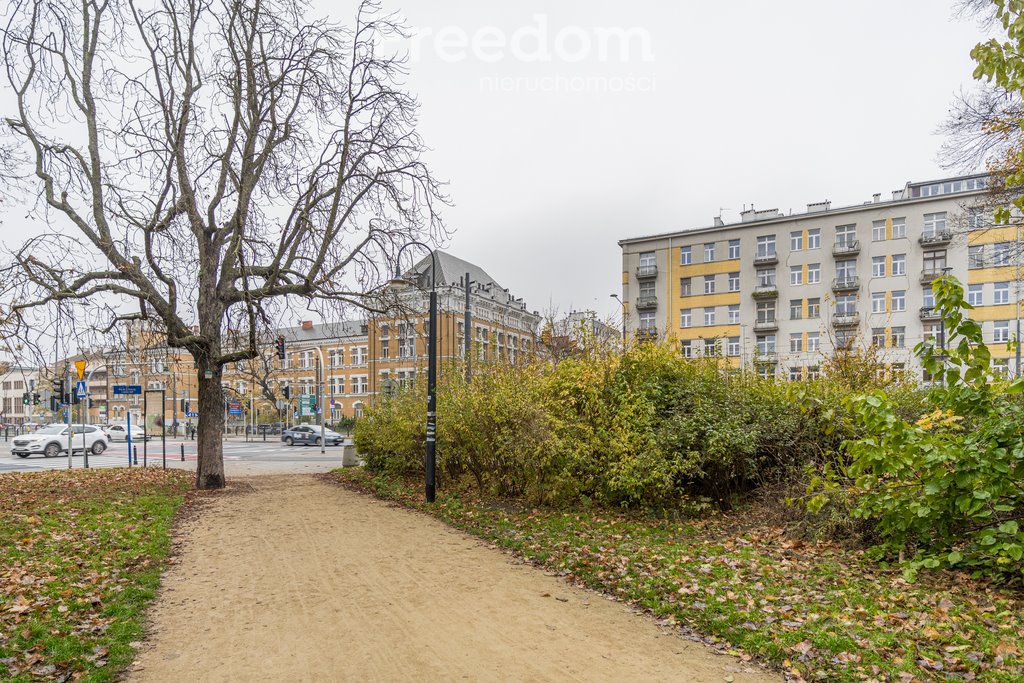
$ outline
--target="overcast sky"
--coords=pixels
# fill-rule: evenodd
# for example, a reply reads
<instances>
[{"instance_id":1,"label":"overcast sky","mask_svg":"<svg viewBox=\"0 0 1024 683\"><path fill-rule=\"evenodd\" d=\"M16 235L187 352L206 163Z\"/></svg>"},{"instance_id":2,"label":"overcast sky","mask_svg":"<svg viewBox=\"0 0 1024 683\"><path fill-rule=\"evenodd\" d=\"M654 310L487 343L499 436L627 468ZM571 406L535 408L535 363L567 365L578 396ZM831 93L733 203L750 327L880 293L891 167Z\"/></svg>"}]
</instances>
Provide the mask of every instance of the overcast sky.
<instances>
[{"instance_id":1,"label":"overcast sky","mask_svg":"<svg viewBox=\"0 0 1024 683\"><path fill-rule=\"evenodd\" d=\"M594 309L609 318L619 311L608 294L620 291L621 267L619 239L710 224L721 208L726 221L737 220L743 206L800 210L808 202L856 203L903 186L904 182L943 176L936 154L942 140L934 133L957 90L972 85L969 51L982 36L974 22L955 19L950 0L801 0L686 3L645 0L520 0L515 3L478 0L382 0L386 8L402 12L418 37L404 47L412 50L408 87L421 99L421 132L433 150L428 157L436 175L448 179L453 206L444 213L453 236L443 248L482 267L534 310ZM313 0L316 11L350 24L356 0ZM8 212L0 229L0 241L20 242L27 229L20 216Z\"/></svg>"},{"instance_id":2,"label":"overcast sky","mask_svg":"<svg viewBox=\"0 0 1024 683\"><path fill-rule=\"evenodd\" d=\"M943 176L936 154L941 140L935 133L956 91L972 85L970 51L982 36L974 22L955 19L951 2L927 0L882 1L798 0L714 3L586 0L497 2L448 0L415 3L388 0L420 33L408 83L422 101L421 131L432 148L434 171L448 179L454 206L445 213L453 234L448 250L480 265L534 309L594 308L608 316L618 312L608 293L620 291L620 238L707 225L722 206L725 220L737 220L743 204L796 211L809 202L831 199L835 205L860 202L903 186L904 182ZM601 52L600 29L634 29L625 61L617 49ZM548 62L532 39L546 26ZM501 86L500 77L518 79L511 88ZM646 33L649 51L636 36Z\"/></svg>"}]
</instances>

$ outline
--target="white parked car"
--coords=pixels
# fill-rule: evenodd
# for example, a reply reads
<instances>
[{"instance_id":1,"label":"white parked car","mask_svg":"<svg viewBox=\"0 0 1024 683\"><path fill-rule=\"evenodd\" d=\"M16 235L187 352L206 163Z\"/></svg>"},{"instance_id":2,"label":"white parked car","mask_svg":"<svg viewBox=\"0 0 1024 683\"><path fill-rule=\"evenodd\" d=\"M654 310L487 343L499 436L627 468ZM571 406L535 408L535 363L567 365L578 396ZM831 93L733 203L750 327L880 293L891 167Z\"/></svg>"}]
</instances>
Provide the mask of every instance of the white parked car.
<instances>
[{"instance_id":1,"label":"white parked car","mask_svg":"<svg viewBox=\"0 0 1024 683\"><path fill-rule=\"evenodd\" d=\"M127 425L123 424L111 424L104 428L104 430L111 441L127 441ZM134 423L131 427L131 438L133 442L146 440L145 433L143 429Z\"/></svg>"},{"instance_id":2,"label":"white parked car","mask_svg":"<svg viewBox=\"0 0 1024 683\"><path fill-rule=\"evenodd\" d=\"M32 433L17 437L12 442L11 454L22 458L26 458L36 453L47 457L54 457L67 452L69 427L64 424L53 424L41 428ZM92 425L71 424L72 453L81 452L86 448L95 455L103 453L109 445L108 438L100 428Z\"/></svg>"}]
</instances>

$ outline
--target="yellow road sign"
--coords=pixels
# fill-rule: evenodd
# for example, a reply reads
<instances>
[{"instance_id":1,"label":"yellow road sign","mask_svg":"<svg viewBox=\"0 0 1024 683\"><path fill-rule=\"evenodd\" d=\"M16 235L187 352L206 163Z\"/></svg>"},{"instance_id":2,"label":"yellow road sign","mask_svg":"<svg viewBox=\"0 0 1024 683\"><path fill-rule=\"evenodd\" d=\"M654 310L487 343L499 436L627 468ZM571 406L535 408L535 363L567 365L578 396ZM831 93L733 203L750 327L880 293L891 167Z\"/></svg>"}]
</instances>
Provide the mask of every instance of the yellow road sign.
<instances>
[{"instance_id":1,"label":"yellow road sign","mask_svg":"<svg viewBox=\"0 0 1024 683\"><path fill-rule=\"evenodd\" d=\"M76 368L79 380L84 379L84 375L87 364L85 360L80 360L75 362L75 368Z\"/></svg>"}]
</instances>

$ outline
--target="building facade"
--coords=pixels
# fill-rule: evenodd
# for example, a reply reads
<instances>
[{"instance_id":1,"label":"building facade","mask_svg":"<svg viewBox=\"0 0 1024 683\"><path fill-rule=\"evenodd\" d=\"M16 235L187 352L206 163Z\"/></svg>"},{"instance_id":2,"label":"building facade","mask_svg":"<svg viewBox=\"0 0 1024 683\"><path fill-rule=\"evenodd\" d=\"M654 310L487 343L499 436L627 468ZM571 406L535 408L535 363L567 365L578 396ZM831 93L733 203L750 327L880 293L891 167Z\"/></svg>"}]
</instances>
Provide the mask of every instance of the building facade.
<instances>
[{"instance_id":1,"label":"building facade","mask_svg":"<svg viewBox=\"0 0 1024 683\"><path fill-rule=\"evenodd\" d=\"M872 345L892 367L918 367L912 348L925 338L939 342L945 330L934 308L931 281L948 272L967 286L973 318L979 320L999 369L1017 370L1007 343L1016 329L1020 291L1019 226L993 226L985 175L973 175L906 185L884 201L879 194L863 204L834 209L828 201L808 205L805 213L784 215L777 210L744 210L738 223L726 224L718 217L712 226L620 241L623 261L622 283L626 330L631 338L667 338L678 342L682 354L723 356L733 366L756 367L761 374L801 378L816 374L824 355L855 344Z\"/></svg>"},{"instance_id":2,"label":"building facade","mask_svg":"<svg viewBox=\"0 0 1024 683\"><path fill-rule=\"evenodd\" d=\"M38 390L39 373L37 369L18 365L5 365L0 368L0 425L20 425L34 421L42 416L42 405L34 405L30 396ZM23 403L26 393L30 395L28 404Z\"/></svg>"}]
</instances>

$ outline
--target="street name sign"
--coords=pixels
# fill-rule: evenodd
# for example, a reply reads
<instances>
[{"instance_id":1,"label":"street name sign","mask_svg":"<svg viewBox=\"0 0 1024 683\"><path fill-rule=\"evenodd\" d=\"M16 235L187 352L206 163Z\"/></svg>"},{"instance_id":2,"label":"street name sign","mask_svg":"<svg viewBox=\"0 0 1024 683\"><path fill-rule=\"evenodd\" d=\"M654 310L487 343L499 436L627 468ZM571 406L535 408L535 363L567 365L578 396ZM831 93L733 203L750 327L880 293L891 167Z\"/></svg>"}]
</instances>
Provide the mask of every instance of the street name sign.
<instances>
[{"instance_id":1,"label":"street name sign","mask_svg":"<svg viewBox=\"0 0 1024 683\"><path fill-rule=\"evenodd\" d=\"M142 389L141 385L113 385L113 395L142 395Z\"/></svg>"}]
</instances>

